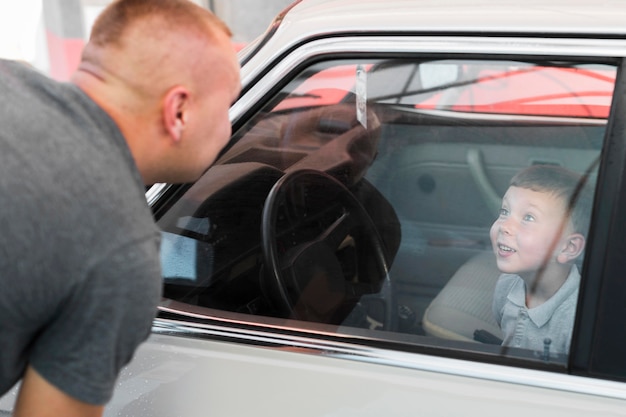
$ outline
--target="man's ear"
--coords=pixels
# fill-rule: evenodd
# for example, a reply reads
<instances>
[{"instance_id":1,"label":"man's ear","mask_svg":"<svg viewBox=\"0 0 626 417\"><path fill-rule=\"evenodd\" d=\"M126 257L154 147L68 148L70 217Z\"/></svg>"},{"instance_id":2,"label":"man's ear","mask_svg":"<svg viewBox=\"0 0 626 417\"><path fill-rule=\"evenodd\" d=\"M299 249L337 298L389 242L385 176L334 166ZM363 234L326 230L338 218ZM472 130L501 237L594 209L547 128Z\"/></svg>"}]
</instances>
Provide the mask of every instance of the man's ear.
<instances>
[{"instance_id":1,"label":"man's ear","mask_svg":"<svg viewBox=\"0 0 626 417\"><path fill-rule=\"evenodd\" d=\"M185 119L189 97L189 92L184 86L176 86L168 90L164 98L163 115L164 127L171 139L176 142L180 141L185 125L186 120Z\"/></svg>"},{"instance_id":2,"label":"man's ear","mask_svg":"<svg viewBox=\"0 0 626 417\"><path fill-rule=\"evenodd\" d=\"M568 263L574 261L583 251L586 243L585 238L582 234L578 233L573 233L568 236L564 241L561 251L557 256L557 261L560 263Z\"/></svg>"}]
</instances>

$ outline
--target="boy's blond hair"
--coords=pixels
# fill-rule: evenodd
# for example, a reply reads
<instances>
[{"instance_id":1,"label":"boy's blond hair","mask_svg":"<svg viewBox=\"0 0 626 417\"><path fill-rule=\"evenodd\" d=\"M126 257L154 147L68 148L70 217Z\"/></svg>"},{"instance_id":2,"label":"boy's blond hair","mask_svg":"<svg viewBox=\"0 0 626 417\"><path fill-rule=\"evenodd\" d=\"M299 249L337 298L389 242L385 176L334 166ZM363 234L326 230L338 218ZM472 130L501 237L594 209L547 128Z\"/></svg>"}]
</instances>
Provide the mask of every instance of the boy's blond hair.
<instances>
[{"instance_id":1,"label":"boy's blond hair","mask_svg":"<svg viewBox=\"0 0 626 417\"><path fill-rule=\"evenodd\" d=\"M510 186L513 186L539 192L544 192L552 194L563 201L575 232L580 233L585 237L588 231L592 204L592 193L587 183L587 178L561 166L543 164L539 164L528 167L516 174L510 181Z\"/></svg>"}]
</instances>

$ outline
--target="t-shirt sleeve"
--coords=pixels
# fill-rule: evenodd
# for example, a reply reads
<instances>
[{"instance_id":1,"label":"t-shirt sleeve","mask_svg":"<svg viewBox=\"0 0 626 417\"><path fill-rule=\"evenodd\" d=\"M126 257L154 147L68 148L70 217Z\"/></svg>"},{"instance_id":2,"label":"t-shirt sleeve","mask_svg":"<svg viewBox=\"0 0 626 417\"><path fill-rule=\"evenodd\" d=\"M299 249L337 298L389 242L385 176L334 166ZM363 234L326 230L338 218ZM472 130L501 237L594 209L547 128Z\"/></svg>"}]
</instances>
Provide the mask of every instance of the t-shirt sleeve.
<instances>
[{"instance_id":1,"label":"t-shirt sleeve","mask_svg":"<svg viewBox=\"0 0 626 417\"><path fill-rule=\"evenodd\" d=\"M129 362L139 344L148 337L161 294L162 282L158 253L158 238L132 243L119 249L93 267L85 280L73 290L35 343L31 356L31 365L48 381L67 394L81 401L92 404L104 404L110 400L119 371Z\"/></svg>"}]
</instances>

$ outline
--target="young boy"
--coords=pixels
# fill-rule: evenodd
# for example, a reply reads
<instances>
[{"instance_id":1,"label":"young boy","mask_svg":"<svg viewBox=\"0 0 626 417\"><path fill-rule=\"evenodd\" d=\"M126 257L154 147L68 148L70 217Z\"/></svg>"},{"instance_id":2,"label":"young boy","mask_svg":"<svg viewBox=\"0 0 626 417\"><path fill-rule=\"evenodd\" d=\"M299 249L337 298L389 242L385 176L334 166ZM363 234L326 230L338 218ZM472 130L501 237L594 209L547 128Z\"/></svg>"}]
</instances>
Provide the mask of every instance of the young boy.
<instances>
[{"instance_id":1,"label":"young boy","mask_svg":"<svg viewBox=\"0 0 626 417\"><path fill-rule=\"evenodd\" d=\"M498 267L502 273L495 288L493 304L493 313L503 332L503 345L552 353L568 354L577 302L580 274L574 262L583 252L589 220L591 199L580 175L561 167L549 165L533 165L514 176L503 199L499 216L491 227L490 236Z\"/></svg>"}]
</instances>

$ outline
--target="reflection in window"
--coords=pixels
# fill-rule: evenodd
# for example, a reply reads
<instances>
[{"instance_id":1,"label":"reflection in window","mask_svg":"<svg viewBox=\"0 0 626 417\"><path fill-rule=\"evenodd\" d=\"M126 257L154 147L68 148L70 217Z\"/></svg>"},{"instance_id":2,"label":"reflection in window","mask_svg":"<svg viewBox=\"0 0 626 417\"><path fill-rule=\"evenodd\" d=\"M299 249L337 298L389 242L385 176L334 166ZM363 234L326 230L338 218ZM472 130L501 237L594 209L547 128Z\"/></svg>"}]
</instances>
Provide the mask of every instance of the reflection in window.
<instances>
[{"instance_id":1,"label":"reflection in window","mask_svg":"<svg viewBox=\"0 0 626 417\"><path fill-rule=\"evenodd\" d=\"M501 328L502 320L493 314L494 290L501 274L490 236L491 227L502 214L503 199L515 174L532 166L562 167L584 177L592 194L617 70L605 64L462 59L446 60L378 59L317 62L292 77L235 133L228 148L212 168L158 221L164 234L165 296L201 307L245 314L248 320L289 319L329 326L326 331L361 332L418 346L435 346L533 358L564 361L567 347L519 344L501 347L509 331ZM508 253L518 250L512 243L496 243L496 249ZM576 268L583 271L580 254Z\"/></svg>"}]
</instances>

